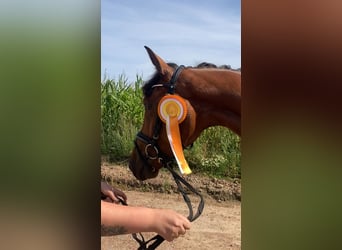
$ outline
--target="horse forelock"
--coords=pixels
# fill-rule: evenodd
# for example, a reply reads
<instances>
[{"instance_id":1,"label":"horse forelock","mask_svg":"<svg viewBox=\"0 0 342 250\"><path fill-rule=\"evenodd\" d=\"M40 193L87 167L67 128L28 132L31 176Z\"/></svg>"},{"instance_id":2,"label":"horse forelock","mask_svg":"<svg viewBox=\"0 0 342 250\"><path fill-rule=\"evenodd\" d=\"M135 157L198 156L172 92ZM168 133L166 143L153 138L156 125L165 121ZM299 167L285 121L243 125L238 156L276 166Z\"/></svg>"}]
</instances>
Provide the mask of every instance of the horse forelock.
<instances>
[{"instance_id":1,"label":"horse forelock","mask_svg":"<svg viewBox=\"0 0 342 250\"><path fill-rule=\"evenodd\" d=\"M152 94L153 86L160 83L162 77L159 72L156 71L151 78L147 81L145 83L142 88L143 92L144 95L148 97L149 96ZM175 69L179 66L176 64L171 62L167 64L174 69Z\"/></svg>"}]
</instances>

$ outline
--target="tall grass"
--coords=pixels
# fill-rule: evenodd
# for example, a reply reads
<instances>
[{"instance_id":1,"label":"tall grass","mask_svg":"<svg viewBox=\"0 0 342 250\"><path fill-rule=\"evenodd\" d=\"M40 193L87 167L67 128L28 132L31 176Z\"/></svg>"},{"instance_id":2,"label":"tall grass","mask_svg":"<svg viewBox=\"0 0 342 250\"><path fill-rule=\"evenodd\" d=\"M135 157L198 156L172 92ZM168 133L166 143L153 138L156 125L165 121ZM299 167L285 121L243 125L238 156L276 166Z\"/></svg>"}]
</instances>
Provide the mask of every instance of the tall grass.
<instances>
[{"instance_id":1,"label":"tall grass","mask_svg":"<svg viewBox=\"0 0 342 250\"><path fill-rule=\"evenodd\" d=\"M184 154L192 170L204 173L216 177L220 177L241 178L240 157L241 157L240 144L240 138L225 127L218 127L211 127L205 130L195 142L193 147L189 150L185 150Z\"/></svg>"},{"instance_id":2,"label":"tall grass","mask_svg":"<svg viewBox=\"0 0 342 250\"><path fill-rule=\"evenodd\" d=\"M133 140L137 132L142 125L143 118L142 95L141 87L143 82L141 77L137 77L134 85L128 84L127 77L126 79L122 74L117 81L109 79L104 80L101 85L101 153L104 155L108 155L111 161L122 160L128 158L133 146Z\"/></svg>"},{"instance_id":3,"label":"tall grass","mask_svg":"<svg viewBox=\"0 0 342 250\"><path fill-rule=\"evenodd\" d=\"M143 84L142 78L138 76L133 84L129 84L124 75L120 75L117 80L111 79L106 79L102 81L101 88L101 154L109 156L110 160L114 162L128 159L133 147L133 141L137 132L142 128L144 110L142 102L143 97L141 88ZM241 178L240 161L241 154L240 151L240 138L227 129L222 127L211 127L203 132L196 141L191 149L185 150L185 156L191 168L195 172L201 172L216 177Z\"/></svg>"}]
</instances>

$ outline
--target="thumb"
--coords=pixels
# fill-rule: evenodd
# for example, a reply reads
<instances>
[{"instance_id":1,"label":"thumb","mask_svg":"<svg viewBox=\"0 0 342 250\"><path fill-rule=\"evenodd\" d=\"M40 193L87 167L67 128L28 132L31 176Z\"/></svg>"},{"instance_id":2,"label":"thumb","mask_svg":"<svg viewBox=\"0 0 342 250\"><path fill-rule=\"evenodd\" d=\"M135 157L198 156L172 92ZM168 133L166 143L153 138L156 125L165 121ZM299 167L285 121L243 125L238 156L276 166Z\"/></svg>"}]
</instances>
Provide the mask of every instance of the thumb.
<instances>
[{"instance_id":1,"label":"thumb","mask_svg":"<svg viewBox=\"0 0 342 250\"><path fill-rule=\"evenodd\" d=\"M187 219L183 222L185 223L183 224L185 229L190 229L191 227L191 222L186 218Z\"/></svg>"}]
</instances>

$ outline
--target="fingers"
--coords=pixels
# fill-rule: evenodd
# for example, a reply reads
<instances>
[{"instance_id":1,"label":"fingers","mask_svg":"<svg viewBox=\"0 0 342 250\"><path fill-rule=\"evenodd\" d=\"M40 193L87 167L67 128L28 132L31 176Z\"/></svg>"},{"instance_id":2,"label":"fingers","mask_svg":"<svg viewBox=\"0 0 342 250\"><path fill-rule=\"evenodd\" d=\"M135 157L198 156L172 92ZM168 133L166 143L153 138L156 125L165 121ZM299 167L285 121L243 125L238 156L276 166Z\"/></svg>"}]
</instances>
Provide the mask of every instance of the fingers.
<instances>
[{"instance_id":1,"label":"fingers","mask_svg":"<svg viewBox=\"0 0 342 250\"><path fill-rule=\"evenodd\" d=\"M189 230L191 227L191 223L186 217L186 220L185 220L183 225L185 229Z\"/></svg>"},{"instance_id":2,"label":"fingers","mask_svg":"<svg viewBox=\"0 0 342 250\"><path fill-rule=\"evenodd\" d=\"M105 201L118 204L120 203L120 200L111 192L107 192L106 197L104 200Z\"/></svg>"},{"instance_id":3,"label":"fingers","mask_svg":"<svg viewBox=\"0 0 342 250\"><path fill-rule=\"evenodd\" d=\"M178 234L178 238L180 236L184 236L186 232L186 230L184 229L180 229L182 230L179 230Z\"/></svg>"},{"instance_id":4,"label":"fingers","mask_svg":"<svg viewBox=\"0 0 342 250\"><path fill-rule=\"evenodd\" d=\"M115 203L111 198L107 196L103 201L104 201L112 203L114 202Z\"/></svg>"},{"instance_id":5,"label":"fingers","mask_svg":"<svg viewBox=\"0 0 342 250\"><path fill-rule=\"evenodd\" d=\"M187 218L182 215L178 215L180 216L179 219L179 223L177 227L176 228L176 233L174 234L175 238L178 238L180 236L184 236L186 232L187 229L188 231L191 227L191 223Z\"/></svg>"},{"instance_id":6,"label":"fingers","mask_svg":"<svg viewBox=\"0 0 342 250\"><path fill-rule=\"evenodd\" d=\"M184 236L186 234L186 230L189 230L191 227L191 222L184 216L180 214L173 210L165 209L157 209L155 210L154 210L157 214L156 224L157 228L156 232L162 236L165 240L170 241L174 240L180 236Z\"/></svg>"},{"instance_id":7,"label":"fingers","mask_svg":"<svg viewBox=\"0 0 342 250\"><path fill-rule=\"evenodd\" d=\"M112 202L117 203L121 201L119 199L125 200L123 201L127 202L127 198L126 194L122 191L113 187L107 183L103 181L101 181L101 192L106 196L112 200Z\"/></svg>"},{"instance_id":8,"label":"fingers","mask_svg":"<svg viewBox=\"0 0 342 250\"><path fill-rule=\"evenodd\" d=\"M178 231L177 232L173 232L170 236L166 237L165 239L170 242L176 239L181 236L184 236L186 234L186 230L183 228L178 228Z\"/></svg>"},{"instance_id":9,"label":"fingers","mask_svg":"<svg viewBox=\"0 0 342 250\"><path fill-rule=\"evenodd\" d=\"M185 218L184 223L182 225L175 227L173 232L172 233L169 241L171 241L181 236L184 236L186 234L186 230L189 230L191 226L191 224L188 220L188 219Z\"/></svg>"},{"instance_id":10,"label":"fingers","mask_svg":"<svg viewBox=\"0 0 342 250\"><path fill-rule=\"evenodd\" d=\"M121 199L126 202L127 202L127 197L123 192L119 194L116 194L116 198L117 197Z\"/></svg>"},{"instance_id":11,"label":"fingers","mask_svg":"<svg viewBox=\"0 0 342 250\"><path fill-rule=\"evenodd\" d=\"M121 199L125 201L126 202L127 202L127 198L126 194L122 191L118 189L112 188L112 191L113 195L119 199Z\"/></svg>"},{"instance_id":12,"label":"fingers","mask_svg":"<svg viewBox=\"0 0 342 250\"><path fill-rule=\"evenodd\" d=\"M126 194L122 191L120 189L120 191L119 195L125 200L127 200L127 198Z\"/></svg>"},{"instance_id":13,"label":"fingers","mask_svg":"<svg viewBox=\"0 0 342 250\"><path fill-rule=\"evenodd\" d=\"M127 197L124 193L113 188L113 189L107 192L108 197L115 203L121 203L119 202L124 201L125 204L127 201Z\"/></svg>"},{"instance_id":14,"label":"fingers","mask_svg":"<svg viewBox=\"0 0 342 250\"><path fill-rule=\"evenodd\" d=\"M169 236L163 238L169 242L173 241L174 240L179 237L179 234L178 233L174 233Z\"/></svg>"},{"instance_id":15,"label":"fingers","mask_svg":"<svg viewBox=\"0 0 342 250\"><path fill-rule=\"evenodd\" d=\"M107 192L106 193L107 198L108 198L113 202L114 202L118 201L114 194L112 193L114 192L109 191Z\"/></svg>"},{"instance_id":16,"label":"fingers","mask_svg":"<svg viewBox=\"0 0 342 250\"><path fill-rule=\"evenodd\" d=\"M187 218L184 216L180 214L179 215L179 220L180 224L177 225L180 227L185 229L183 230L189 230L191 227L191 223L188 218Z\"/></svg>"}]
</instances>

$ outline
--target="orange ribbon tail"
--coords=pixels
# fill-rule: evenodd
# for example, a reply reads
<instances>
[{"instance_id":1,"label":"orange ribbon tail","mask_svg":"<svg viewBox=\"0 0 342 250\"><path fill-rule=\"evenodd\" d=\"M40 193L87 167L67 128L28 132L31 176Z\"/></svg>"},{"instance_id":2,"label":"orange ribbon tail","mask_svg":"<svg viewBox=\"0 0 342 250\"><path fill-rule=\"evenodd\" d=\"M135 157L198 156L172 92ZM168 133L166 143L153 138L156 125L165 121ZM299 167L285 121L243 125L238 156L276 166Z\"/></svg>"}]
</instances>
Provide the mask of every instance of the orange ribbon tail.
<instances>
[{"instance_id":1,"label":"orange ribbon tail","mask_svg":"<svg viewBox=\"0 0 342 250\"><path fill-rule=\"evenodd\" d=\"M183 149L180 137L179 124L178 119L176 116L172 116L168 115L166 121L166 127L168 139L172 150L180 170L181 174L189 174L192 172L188 165L188 164L184 156Z\"/></svg>"}]
</instances>

